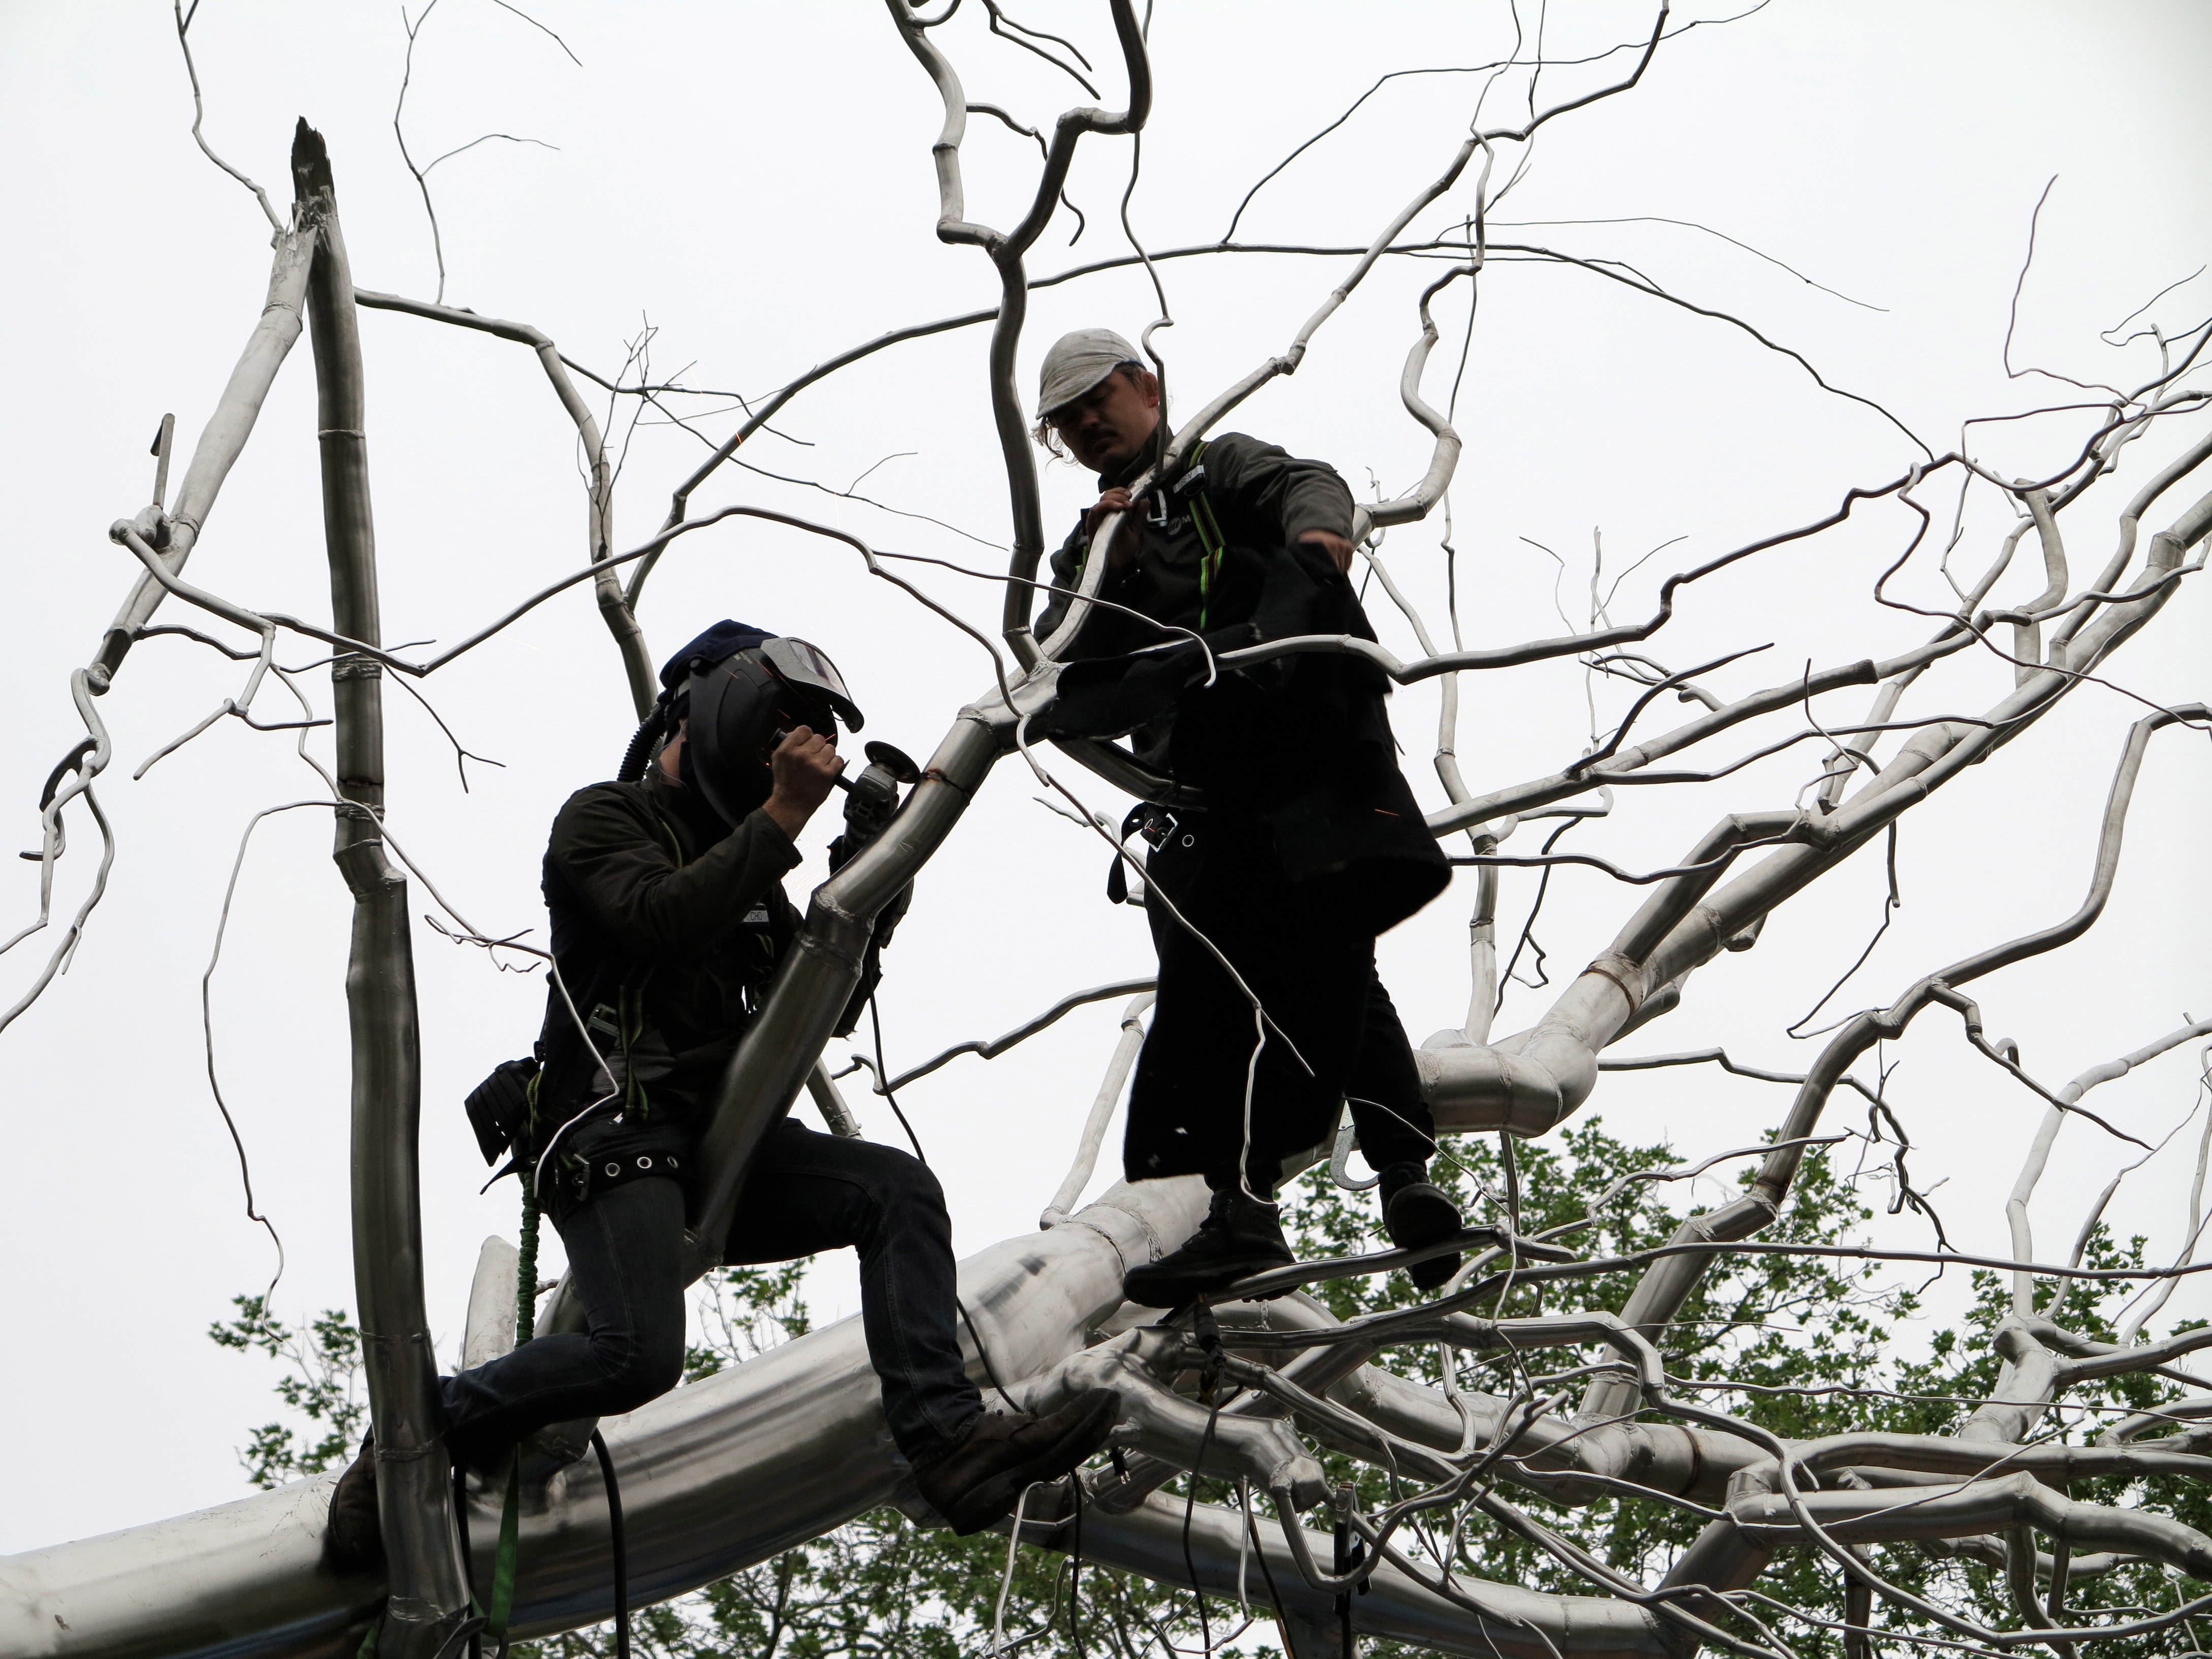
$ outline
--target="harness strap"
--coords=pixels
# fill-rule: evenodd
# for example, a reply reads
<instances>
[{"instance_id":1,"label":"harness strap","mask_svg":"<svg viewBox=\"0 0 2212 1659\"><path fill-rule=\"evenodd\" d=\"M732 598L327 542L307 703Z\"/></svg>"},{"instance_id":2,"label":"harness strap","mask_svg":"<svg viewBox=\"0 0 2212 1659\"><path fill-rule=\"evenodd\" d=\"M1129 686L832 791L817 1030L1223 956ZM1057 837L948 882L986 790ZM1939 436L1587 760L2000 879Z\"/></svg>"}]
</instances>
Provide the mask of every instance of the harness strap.
<instances>
[{"instance_id":1,"label":"harness strap","mask_svg":"<svg viewBox=\"0 0 2212 1659\"><path fill-rule=\"evenodd\" d=\"M1203 549L1199 570L1201 604L1198 631L1204 632L1208 625L1212 587L1218 576L1225 550L1225 541L1212 507L1202 483L1189 501L1193 526ZM1196 471L1185 476L1202 477L1202 468L1199 465L1208 442L1201 440L1190 452L1188 465Z\"/></svg>"},{"instance_id":2,"label":"harness strap","mask_svg":"<svg viewBox=\"0 0 2212 1659\"><path fill-rule=\"evenodd\" d=\"M486 1613L483 1636L504 1649L513 1613L519 1552L520 1488L520 1448L510 1457L490 1599Z\"/></svg>"}]
</instances>

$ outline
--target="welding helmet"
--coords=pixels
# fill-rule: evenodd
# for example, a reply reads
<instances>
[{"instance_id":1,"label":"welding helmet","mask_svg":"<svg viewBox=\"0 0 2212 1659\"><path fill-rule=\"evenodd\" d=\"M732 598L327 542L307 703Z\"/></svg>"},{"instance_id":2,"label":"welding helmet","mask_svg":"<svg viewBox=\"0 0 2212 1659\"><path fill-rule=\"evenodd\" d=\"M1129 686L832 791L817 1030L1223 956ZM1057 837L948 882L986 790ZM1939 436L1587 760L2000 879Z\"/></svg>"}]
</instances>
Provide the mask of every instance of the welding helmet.
<instances>
[{"instance_id":1,"label":"welding helmet","mask_svg":"<svg viewBox=\"0 0 2212 1659\"><path fill-rule=\"evenodd\" d=\"M833 662L814 645L788 636L763 636L756 642L718 657L692 656L686 660L687 676L672 694L670 720L689 719L683 764L686 781L696 787L717 815L733 826L767 799L772 784L769 757L785 734L799 725L834 736L839 723L857 731L865 721Z\"/></svg>"}]
</instances>

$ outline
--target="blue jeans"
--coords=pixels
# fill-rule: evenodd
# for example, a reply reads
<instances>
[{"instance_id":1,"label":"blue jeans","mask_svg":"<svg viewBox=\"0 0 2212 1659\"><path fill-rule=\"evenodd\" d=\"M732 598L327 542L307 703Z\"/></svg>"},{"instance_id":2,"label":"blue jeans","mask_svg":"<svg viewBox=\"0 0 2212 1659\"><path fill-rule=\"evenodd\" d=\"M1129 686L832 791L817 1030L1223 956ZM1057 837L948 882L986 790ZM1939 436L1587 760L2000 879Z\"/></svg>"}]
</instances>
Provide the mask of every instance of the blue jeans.
<instances>
[{"instance_id":1,"label":"blue jeans","mask_svg":"<svg viewBox=\"0 0 2212 1659\"><path fill-rule=\"evenodd\" d=\"M776 1262L850 1245L860 1253L863 1326L892 1436L909 1461L920 1464L957 1444L982 1409L980 1393L966 1374L957 1339L955 1270L947 1212L937 1178L913 1156L878 1144L821 1134L787 1118L763 1139L727 1239L723 1260L730 1265ZM685 1350L684 1192L673 1178L636 1178L594 1195L559 1222L573 1285L587 1312L587 1330L543 1336L482 1367L441 1380L449 1449L457 1461L486 1468L530 1432L550 1423L630 1412L674 1387L681 1377Z\"/></svg>"}]
</instances>

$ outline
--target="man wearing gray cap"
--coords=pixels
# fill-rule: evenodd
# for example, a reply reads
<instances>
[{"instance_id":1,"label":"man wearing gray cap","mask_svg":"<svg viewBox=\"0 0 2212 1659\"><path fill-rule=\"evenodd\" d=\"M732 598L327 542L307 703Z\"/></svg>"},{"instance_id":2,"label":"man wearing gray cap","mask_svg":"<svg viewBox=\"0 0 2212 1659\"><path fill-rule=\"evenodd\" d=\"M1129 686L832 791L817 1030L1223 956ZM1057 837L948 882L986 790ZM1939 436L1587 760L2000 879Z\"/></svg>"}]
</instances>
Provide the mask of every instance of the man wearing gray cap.
<instances>
[{"instance_id":1,"label":"man wearing gray cap","mask_svg":"<svg viewBox=\"0 0 2212 1659\"><path fill-rule=\"evenodd\" d=\"M1147 912L1160 962L1157 1006L1133 1085L1123 1158L1131 1181L1202 1174L1215 1193L1206 1222L1179 1250L1127 1274L1125 1292L1142 1306L1176 1307L1291 1260L1273 1200L1286 1159L1324 1142L1347 1099L1364 1154L1381 1173L1385 1225L1399 1246L1436 1243L1460 1230L1457 1209L1425 1176L1434 1133L1401 1024L1374 969L1374 939L1437 894L1449 873L1396 763L1380 672L1360 658L1305 653L1218 678L1191 634L1216 653L1293 634L1374 635L1346 577L1353 554L1352 495L1333 468L1233 432L1194 446L1175 477L1146 479L1168 443L1158 380L1118 333L1098 328L1066 335L1046 354L1040 380L1038 441L1097 471L1101 495L1052 559L1053 593L1036 629L1046 640L1061 625L1093 536L1115 513L1124 513L1099 592L1116 608L1092 607L1065 649L1057 702L1040 727L1048 736L1133 736L1139 759L1204 799L1204 810L1139 808L1147 842ZM1449 1255L1417 1265L1416 1284L1439 1285L1457 1265ZM1245 987L1265 1011L1262 1041Z\"/></svg>"}]
</instances>

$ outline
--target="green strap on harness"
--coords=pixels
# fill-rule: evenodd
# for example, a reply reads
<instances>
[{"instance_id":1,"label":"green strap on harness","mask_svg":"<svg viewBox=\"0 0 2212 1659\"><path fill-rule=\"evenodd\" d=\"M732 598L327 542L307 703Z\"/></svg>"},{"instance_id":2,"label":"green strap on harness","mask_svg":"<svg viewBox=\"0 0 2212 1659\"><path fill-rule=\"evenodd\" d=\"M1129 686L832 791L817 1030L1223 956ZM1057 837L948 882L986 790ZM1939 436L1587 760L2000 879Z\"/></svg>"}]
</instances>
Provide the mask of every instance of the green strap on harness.
<instances>
[{"instance_id":1,"label":"green strap on harness","mask_svg":"<svg viewBox=\"0 0 2212 1659\"><path fill-rule=\"evenodd\" d=\"M540 1232L540 1213L533 1189L525 1182L517 1269L516 1347L532 1340L534 1334L536 1280Z\"/></svg>"},{"instance_id":2,"label":"green strap on harness","mask_svg":"<svg viewBox=\"0 0 2212 1659\"><path fill-rule=\"evenodd\" d=\"M1211 592L1220 568L1226 544L1207 496L1202 487L1192 497L1189 503L1193 525L1203 549L1199 570L1201 605L1198 629L1203 633L1208 625ZM1197 467L1208 444L1203 440L1190 451L1188 466Z\"/></svg>"},{"instance_id":3,"label":"green strap on harness","mask_svg":"<svg viewBox=\"0 0 2212 1659\"><path fill-rule=\"evenodd\" d=\"M511 1455L489 1604L485 1613L486 1625L483 1635L488 1640L504 1644L513 1613L519 1552L520 1449Z\"/></svg>"}]
</instances>

